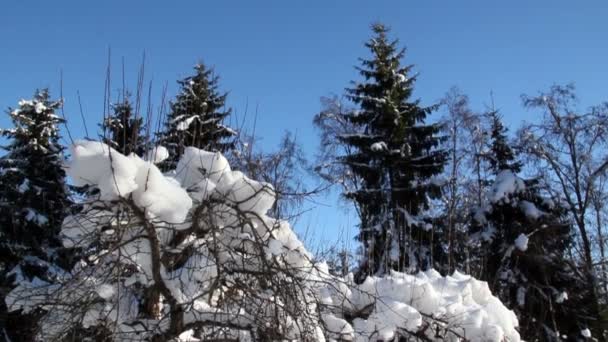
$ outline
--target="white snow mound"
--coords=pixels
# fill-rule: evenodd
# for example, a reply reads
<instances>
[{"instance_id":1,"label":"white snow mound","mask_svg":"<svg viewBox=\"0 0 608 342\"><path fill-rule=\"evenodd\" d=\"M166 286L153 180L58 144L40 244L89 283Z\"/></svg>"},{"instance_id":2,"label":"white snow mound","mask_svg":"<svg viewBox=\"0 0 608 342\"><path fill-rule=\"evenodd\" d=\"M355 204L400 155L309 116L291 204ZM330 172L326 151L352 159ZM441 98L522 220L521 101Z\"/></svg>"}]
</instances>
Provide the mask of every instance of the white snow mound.
<instances>
[{"instance_id":1,"label":"white snow mound","mask_svg":"<svg viewBox=\"0 0 608 342\"><path fill-rule=\"evenodd\" d=\"M72 159L68 165L68 173L76 185L86 184L99 188L101 207L90 206L64 220L62 231L64 245L80 248L90 254L61 279L60 284L49 284L39 279L25 280L6 296L9 310L45 310L50 313L41 321L40 340L58 339L75 325L86 327L101 325L113 332L112 340L146 340L168 328L169 305L179 304L183 312L183 326L195 326L198 321L210 329L220 328L223 338L252 341L247 327L280 324L285 339L313 341L384 341L421 334L430 340L457 341L463 336L472 341L520 342L517 317L490 292L487 283L457 272L445 277L433 270L412 275L395 271L381 277L369 277L361 284L355 283L353 274L342 277L331 275L325 262L315 261L288 223L266 215L276 199L273 185L249 179L242 172L232 171L224 155L188 147L171 176L163 175L154 164L158 159L155 154L145 161L135 155L125 156L99 142L77 141L72 148ZM166 291L159 298L159 318L142 317L139 311L146 289L159 282ZM523 187L512 175L504 174L495 191L504 195ZM174 336L176 341L196 341L191 330L185 329ZM258 273L273 275L265 281L281 281L263 286L255 278ZM69 308L82 306L84 311L77 320ZM129 272L107 274L120 267ZM121 219L116 216L128 209L130 213Z\"/></svg>"}]
</instances>

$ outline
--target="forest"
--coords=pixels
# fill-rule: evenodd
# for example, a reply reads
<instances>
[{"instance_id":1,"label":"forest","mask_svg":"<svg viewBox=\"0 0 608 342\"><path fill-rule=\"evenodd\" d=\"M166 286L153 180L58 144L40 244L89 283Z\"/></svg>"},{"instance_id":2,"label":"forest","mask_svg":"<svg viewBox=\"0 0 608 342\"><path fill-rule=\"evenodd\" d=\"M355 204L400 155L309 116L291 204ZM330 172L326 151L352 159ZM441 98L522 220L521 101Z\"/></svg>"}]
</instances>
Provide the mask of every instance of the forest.
<instances>
[{"instance_id":1,"label":"forest","mask_svg":"<svg viewBox=\"0 0 608 342\"><path fill-rule=\"evenodd\" d=\"M3 127L0 157L0 341L605 341L608 337L608 270L606 224L608 217L608 101L581 110L574 84L555 85L521 97L523 106L535 114L532 121L510 128L494 104L475 110L467 94L455 87L447 90L442 100L426 107L413 94L418 77L401 42L386 25L375 23L359 55L351 80L344 80L344 94L320 95L320 110L310 115L320 144L314 156L305 155L295 134L285 134L277 150L259 149L255 131L237 124L221 83L221 70L198 62L189 76L177 81L179 91L174 97L144 101L149 90L141 78L133 90L123 86L115 97L108 76L102 118L97 131L78 138L67 129L66 120L86 120L83 113L65 113L63 96L41 88L6 111L13 126ZM342 201L352 208L356 248L310 246L292 228L307 198L338 192Z\"/></svg>"}]
</instances>

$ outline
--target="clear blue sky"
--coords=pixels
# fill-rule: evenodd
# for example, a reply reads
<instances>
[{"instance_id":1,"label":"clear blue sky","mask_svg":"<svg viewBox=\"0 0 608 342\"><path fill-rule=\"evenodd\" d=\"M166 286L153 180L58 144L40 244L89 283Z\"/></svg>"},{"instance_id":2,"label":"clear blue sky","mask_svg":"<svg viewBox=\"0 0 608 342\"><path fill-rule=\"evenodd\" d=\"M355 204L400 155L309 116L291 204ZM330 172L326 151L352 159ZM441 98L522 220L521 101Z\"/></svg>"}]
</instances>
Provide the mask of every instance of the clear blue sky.
<instances>
[{"instance_id":1,"label":"clear blue sky","mask_svg":"<svg viewBox=\"0 0 608 342\"><path fill-rule=\"evenodd\" d=\"M0 107L15 106L19 98L28 98L36 87L48 87L58 97L59 73L63 69L66 110L73 136L82 136L84 131L77 110L76 91L80 90L89 130L94 131L103 109L103 89L108 46L112 49L114 90L120 87L120 59L125 57L128 86L134 87L142 53L147 52L147 80L152 80L156 99L167 81L170 95L175 93L175 80L189 74L194 63L201 59L216 68L222 78L222 88L230 91L229 104L242 114L248 102L250 115L257 104L259 111L257 135L264 137L264 148L273 147L284 130L296 131L307 152L314 153L318 139L310 121L320 107L319 98L330 93L339 93L357 76L353 67L366 52L361 44L369 37L369 23L380 20L393 28L393 34L409 49L405 62L414 64L420 74L415 93L426 105L436 101L454 84L471 96L473 104L478 108L489 102L489 92L493 91L496 103L513 129L523 120L535 120L535 114L524 111L520 105L519 94L533 93L554 83L575 82L584 107L608 99L608 2L599 0L581 1L544 0L524 1L441 1L437 0L331 1L114 1L5 1L0 3ZM317 207L298 230L309 224L317 237L335 238L339 229L357 222L351 215L338 214L334 207ZM1 115L0 126L8 126L7 115ZM325 202L333 206L334 198L327 198Z\"/></svg>"}]
</instances>

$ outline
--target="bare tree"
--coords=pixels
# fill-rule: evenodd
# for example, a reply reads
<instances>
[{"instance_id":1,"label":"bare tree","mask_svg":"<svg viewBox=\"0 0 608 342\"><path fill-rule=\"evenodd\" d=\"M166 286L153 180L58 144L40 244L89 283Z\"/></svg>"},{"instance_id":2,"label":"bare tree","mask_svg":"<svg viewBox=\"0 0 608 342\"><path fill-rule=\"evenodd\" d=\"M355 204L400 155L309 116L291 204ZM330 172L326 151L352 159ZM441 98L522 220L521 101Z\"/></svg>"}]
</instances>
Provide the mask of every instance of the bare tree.
<instances>
[{"instance_id":1,"label":"bare tree","mask_svg":"<svg viewBox=\"0 0 608 342\"><path fill-rule=\"evenodd\" d=\"M457 268L481 277L483 270L483 260L473 260L480 256L471 251L476 245L476 235L470 236L469 227L471 219L471 215L475 216L476 212L485 205L485 195L488 189L488 170L489 124L488 119L495 110L493 106L484 112L477 112L471 109L468 96L462 93L460 89L453 87L447 92L442 101L446 113L442 119L444 134L448 137L445 144L448 157L444 173L440 211L443 213L444 226L447 232L447 242L448 254L447 266L449 273Z\"/></svg>"},{"instance_id":2,"label":"bare tree","mask_svg":"<svg viewBox=\"0 0 608 342\"><path fill-rule=\"evenodd\" d=\"M261 151L254 136L243 133L237 138L236 148L231 157L234 167L242 171L251 177L274 185L276 201L271 209L273 217L283 217L295 220L302 212L305 201L323 190L323 186L314 186L308 191L311 182L307 182L307 177L310 172L309 164L296 136L290 132L285 132L280 142L277 150L269 152Z\"/></svg>"},{"instance_id":3,"label":"bare tree","mask_svg":"<svg viewBox=\"0 0 608 342\"><path fill-rule=\"evenodd\" d=\"M479 116L470 109L468 97L462 93L460 89L453 87L445 96L442 103L446 109L446 115L441 119L444 133L448 137L444 146L448 154L444 175L441 200L444 224L447 235L447 271L451 272L462 264L455 259L458 254L462 260L467 251L460 251L456 245L465 233L468 217L468 213L471 212L477 198L481 199L481 186L475 187L475 178L470 176L476 174L481 180L481 166L478 150L484 149L477 136L481 121ZM465 262L465 269L469 272L468 262Z\"/></svg>"},{"instance_id":4,"label":"bare tree","mask_svg":"<svg viewBox=\"0 0 608 342\"><path fill-rule=\"evenodd\" d=\"M274 188L266 183L253 181L237 171L231 172L225 160L218 154L186 149L186 157L178 165L177 179L186 187L189 193L167 183L167 179L151 164L135 158L135 165L140 164L135 181L144 194L128 188L124 174L133 163L115 151L109 153L106 146L83 141L82 146L101 153L99 157L112 166L110 190L116 189L116 196L110 196L102 184L87 180L100 188L100 194L88 198L82 212L67 219L63 226L64 244L80 247L85 251L85 258L68 274L59 274L57 283L40 287L24 286L14 293L15 302L36 304L49 310L41 322L40 337L45 340L60 340L76 335L93 334L102 339L127 340L169 341L189 331L202 340L237 340L246 336L254 340L295 339L314 340L318 323L318 310L312 288L306 280L315 270L311 258L285 221L272 219L264 214L274 203ZM72 172L86 166L71 164ZM78 157L78 146L71 152Z\"/></svg>"},{"instance_id":5,"label":"bare tree","mask_svg":"<svg viewBox=\"0 0 608 342\"><path fill-rule=\"evenodd\" d=\"M592 215L594 199L601 199L595 195L599 189L601 177L606 175L608 168L607 140L608 136L608 104L597 105L584 112L577 110L577 99L574 86L570 84L565 86L554 85L548 92L542 92L535 96L522 96L524 105L529 108L542 110L542 120L536 124L525 124L518 133L520 145L535 164L535 169L544 170L545 174L544 180L547 190L557 201L564 202L577 228L580 241L580 259L585 268L589 282L593 288L597 306L598 300L597 289L598 281L595 270L595 259L594 252L597 246L593 246L593 224ZM601 233L601 227L597 226L596 231Z\"/></svg>"},{"instance_id":6,"label":"bare tree","mask_svg":"<svg viewBox=\"0 0 608 342\"><path fill-rule=\"evenodd\" d=\"M37 338L42 341L257 341L290 340L302 341L396 339L428 341L485 338L498 342L503 336L518 342L515 316L496 299L482 282L457 274L449 281L433 270L414 276L396 272L384 278L371 277L361 285L354 284L352 273L343 277L331 275L327 264L315 262L286 222L266 215L274 201L274 188L269 184L251 180L239 171L232 171L222 154L186 148L173 178L163 175L156 166L135 156L126 157L98 142L78 141L72 150L72 160L68 172L76 183L87 183L100 189L81 204L86 208L65 220L62 231L64 245L82 248L83 258L69 271L55 270L52 282L26 278L6 297L9 309L42 313ZM481 311L489 319L477 321Z\"/></svg>"},{"instance_id":7,"label":"bare tree","mask_svg":"<svg viewBox=\"0 0 608 342\"><path fill-rule=\"evenodd\" d=\"M593 216L591 225L595 227L595 232L596 236L594 241L597 245L599 253L599 261L598 261L601 272L598 279L601 283L601 290L603 293L605 303L608 302L608 261L606 258L606 244L607 242L604 230L605 224L608 217L608 179L607 175L603 174L598 177L596 186L592 189L591 198Z\"/></svg>"},{"instance_id":8,"label":"bare tree","mask_svg":"<svg viewBox=\"0 0 608 342\"><path fill-rule=\"evenodd\" d=\"M319 152L316 163L315 170L320 176L331 184L337 184L342 187L345 193L353 192L359 189L361 185L361 181L349 168L345 163L341 162L341 157L353 154L352 146L341 143L339 137L345 135L361 133L357 129L350 121L345 120L345 114L355 111L345 103L342 99L334 95L333 96L321 98L322 111L314 117L314 125L320 130L320 144Z\"/></svg>"}]
</instances>

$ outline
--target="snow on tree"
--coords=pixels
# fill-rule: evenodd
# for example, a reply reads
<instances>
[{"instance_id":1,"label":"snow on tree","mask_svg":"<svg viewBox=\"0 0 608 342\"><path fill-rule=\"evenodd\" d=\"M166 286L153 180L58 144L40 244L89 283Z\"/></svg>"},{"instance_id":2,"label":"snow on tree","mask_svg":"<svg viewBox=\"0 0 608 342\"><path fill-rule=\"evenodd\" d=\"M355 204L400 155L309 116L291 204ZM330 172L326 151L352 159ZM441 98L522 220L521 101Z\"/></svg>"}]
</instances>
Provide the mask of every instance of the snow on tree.
<instances>
[{"instance_id":1,"label":"snow on tree","mask_svg":"<svg viewBox=\"0 0 608 342\"><path fill-rule=\"evenodd\" d=\"M598 322L602 321L601 313L602 309L601 304L606 298L600 298L598 272L606 269L605 246L595 244L596 241L604 243L603 230L605 226L593 206L599 204L593 200L603 190L602 182L608 175L608 103L597 104L584 111L577 108L579 100L573 85L554 85L549 90L533 96L522 96L524 104L527 108L539 110L540 122L523 126L518 133L518 141L523 147L523 151L530 159L538 176L550 193L553 201L564 205L577 230L577 244L576 255L593 296L587 305ZM601 331L594 332L596 336L601 335Z\"/></svg>"},{"instance_id":2,"label":"snow on tree","mask_svg":"<svg viewBox=\"0 0 608 342\"><path fill-rule=\"evenodd\" d=\"M1 134L7 139L7 145L1 148L6 152L0 159L0 281L1 285L0 298L4 302L4 295L12 288L21 282L32 277L49 280L49 270L55 267L48 263L57 261L57 250L61 246L58 236L65 210L69 203L65 180L65 173L62 167L63 159L63 147L59 144L60 137L58 125L64 121L55 114L61 106L61 102L51 100L47 90L36 91L32 100L19 100L19 108L7 111L14 127L1 130ZM6 334L12 338L26 339L35 320L35 315L26 317L17 312L7 316L5 306L0 304L0 330L0 336Z\"/></svg>"},{"instance_id":3,"label":"snow on tree","mask_svg":"<svg viewBox=\"0 0 608 342\"><path fill-rule=\"evenodd\" d=\"M439 213L443 229L442 242L445 246L445 259L435 258L435 267L443 272L450 273L457 269L471 273L476 263L476 256L469 253L470 246L468 240L470 221L469 213L481 205L484 195L484 189L487 184L486 179L485 154L488 136L485 129L485 115L472 110L469 103L469 98L454 86L446 94L442 101L446 113L441 120L443 132L447 138L444 146L447 153L447 157L443 175L436 177L436 183L442 185L442 198L435 205L435 211Z\"/></svg>"},{"instance_id":4,"label":"snow on tree","mask_svg":"<svg viewBox=\"0 0 608 342\"><path fill-rule=\"evenodd\" d=\"M198 341L221 340L257 341L280 340L315 341L355 341L409 339L457 341L463 339L493 341L519 341L516 317L490 291L486 283L458 273L445 277L432 270L414 275L393 272L382 277L370 277L357 285L352 274L340 277L330 275L326 262L315 261L286 222L266 215L274 202L273 185L252 180L239 171L233 171L222 154L186 147L172 177L162 174L157 166L134 155L125 156L101 142L78 141L72 146L68 172L75 185L89 185L100 189L84 200L85 210L64 219L61 232L64 246L81 248L85 256L68 272L56 272L57 283L38 278L25 279L6 297L10 310L43 311L37 338L42 341L60 340L80 330L85 332L83 340L90 339L118 341Z\"/></svg>"},{"instance_id":5,"label":"snow on tree","mask_svg":"<svg viewBox=\"0 0 608 342\"><path fill-rule=\"evenodd\" d=\"M584 304L590 301L589 292L585 290L585 277L566 259L565 252L572 248L573 238L572 226L565 215L565 208L548 200L539 185L538 180L524 180L515 174L522 168L508 142L506 131L495 111L492 116L492 131L489 157L491 168L496 175L487 195L488 204L475 211L471 228L473 246L472 252L480 258L480 278L489 282L492 291L510 308L516 312L520 320L522 335L531 340L560 341L564 335L575 340L581 329L587 328L589 313Z\"/></svg>"},{"instance_id":6,"label":"snow on tree","mask_svg":"<svg viewBox=\"0 0 608 342\"><path fill-rule=\"evenodd\" d=\"M164 129L158 136L159 144L165 146L170 152L168 159L161 165L163 169L174 169L185 148L189 146L213 151L226 152L233 148L233 139L236 134L234 130L224 124L225 119L230 115L231 109L226 107L226 100L227 94L219 91L219 79L214 70L201 63L194 66L195 74L179 81L180 91L172 103L170 112L167 116Z\"/></svg>"},{"instance_id":7,"label":"snow on tree","mask_svg":"<svg viewBox=\"0 0 608 342\"><path fill-rule=\"evenodd\" d=\"M438 148L442 139L438 136L440 124L425 124L426 118L437 106L421 107L418 100L410 101L416 77L410 76L412 65L400 66L406 50L397 48L398 41L389 41L388 35L389 29L380 23L371 26L375 36L364 45L371 51L372 59L361 59L362 66L357 68L364 80L347 90L347 98L359 107L355 110L330 116L324 115L324 120L345 121L350 123L353 130L336 136L340 143L349 146L348 153L337 156L337 162L345 164L350 176L358 178L358 187L343 195L357 204L361 222L359 239L363 242L366 256L360 271L364 274L386 273L391 269L413 271L432 267L432 255L441 251L435 238L440 232L435 230L431 218L424 214L431 204L429 198L437 198L440 194L440 186L431 179L441 173L446 153Z\"/></svg>"},{"instance_id":8,"label":"snow on tree","mask_svg":"<svg viewBox=\"0 0 608 342\"><path fill-rule=\"evenodd\" d=\"M285 132L276 150L271 152L254 151L255 137L244 135L242 131L231 155L231 163L234 168L244 172L254 178L273 184L276 200L271 210L272 215L276 217L286 217L295 219L299 216L305 199L319 191L318 189L306 190L305 179L308 169L308 164L302 148L292 133Z\"/></svg>"},{"instance_id":9,"label":"snow on tree","mask_svg":"<svg viewBox=\"0 0 608 342\"><path fill-rule=\"evenodd\" d=\"M130 95L127 93L122 100L116 103L112 107L113 112L109 116L105 118L101 126L103 133L102 141L123 154L128 155L131 153L135 153L140 156L143 156L147 149L147 139L142 131L144 128L144 121L143 117L137 115L134 111L132 103L130 101Z\"/></svg>"}]
</instances>

